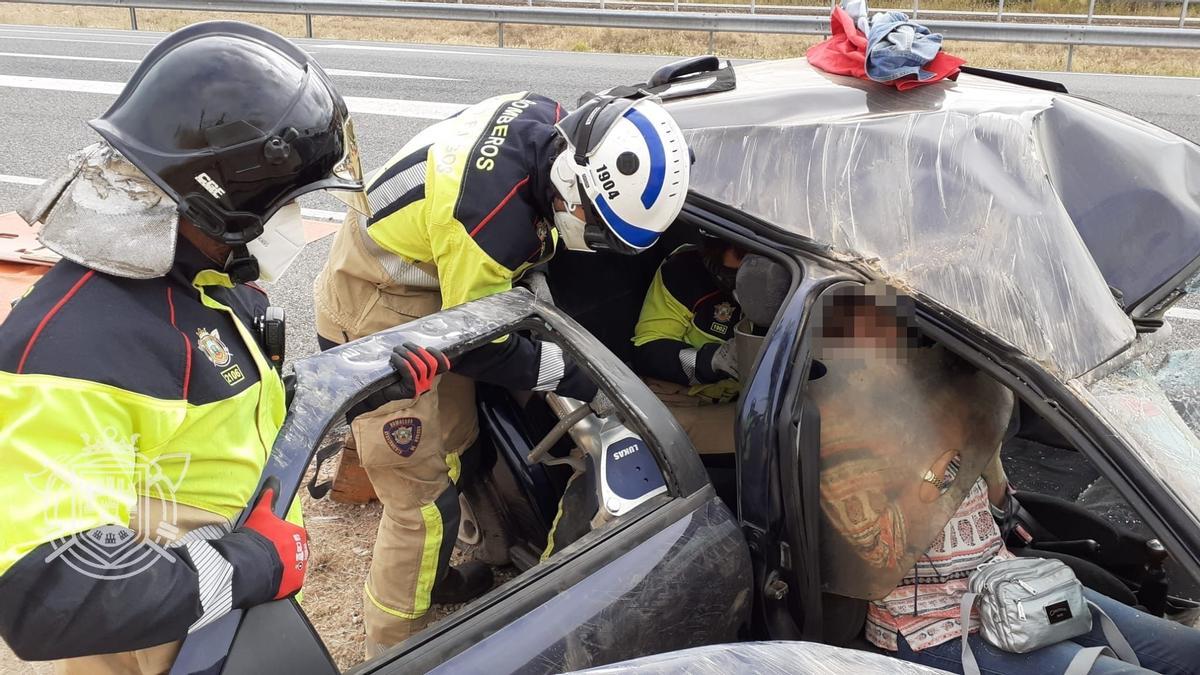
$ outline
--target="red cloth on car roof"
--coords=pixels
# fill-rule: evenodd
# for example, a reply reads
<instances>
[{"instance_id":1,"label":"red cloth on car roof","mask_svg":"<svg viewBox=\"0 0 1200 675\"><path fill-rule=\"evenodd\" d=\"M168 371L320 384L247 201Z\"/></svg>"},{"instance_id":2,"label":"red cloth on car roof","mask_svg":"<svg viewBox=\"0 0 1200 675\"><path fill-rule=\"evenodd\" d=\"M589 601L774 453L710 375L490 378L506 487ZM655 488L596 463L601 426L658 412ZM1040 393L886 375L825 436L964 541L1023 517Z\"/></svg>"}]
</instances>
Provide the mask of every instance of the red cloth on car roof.
<instances>
[{"instance_id":1,"label":"red cloth on car roof","mask_svg":"<svg viewBox=\"0 0 1200 675\"><path fill-rule=\"evenodd\" d=\"M872 82L866 75L865 65L867 44L867 37L858 29L853 20L840 6L834 6L831 15L831 37L809 49L806 54L809 63L822 70L834 74L847 75ZM935 77L922 81L913 76L881 83L891 85L902 91L946 79L956 79L959 69L967 61L940 50L936 57L922 68L933 73Z\"/></svg>"}]
</instances>

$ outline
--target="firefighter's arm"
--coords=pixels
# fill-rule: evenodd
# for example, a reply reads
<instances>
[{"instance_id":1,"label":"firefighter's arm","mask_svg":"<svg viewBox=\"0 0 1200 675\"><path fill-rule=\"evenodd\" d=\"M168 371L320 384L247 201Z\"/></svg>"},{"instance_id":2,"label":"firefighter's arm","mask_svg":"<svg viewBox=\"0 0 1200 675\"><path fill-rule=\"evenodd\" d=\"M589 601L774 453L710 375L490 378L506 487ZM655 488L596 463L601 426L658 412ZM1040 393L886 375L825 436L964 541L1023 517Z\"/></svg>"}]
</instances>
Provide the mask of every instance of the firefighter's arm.
<instances>
[{"instance_id":1,"label":"firefighter's arm","mask_svg":"<svg viewBox=\"0 0 1200 675\"><path fill-rule=\"evenodd\" d=\"M477 380L520 390L549 391L588 402L596 395L597 387L575 363L553 342L532 339L516 334L511 334L470 352L453 364L453 371ZM466 233L460 224L455 224L431 235L441 290L443 309L512 289L513 273L489 257Z\"/></svg>"},{"instance_id":2,"label":"firefighter's arm","mask_svg":"<svg viewBox=\"0 0 1200 675\"><path fill-rule=\"evenodd\" d=\"M663 280L661 266L648 290L634 332L633 366L639 374L683 385L707 384L720 381L729 377L713 368L713 358L721 347L719 343L708 344L696 349L684 340L694 314L672 294Z\"/></svg>"},{"instance_id":3,"label":"firefighter's arm","mask_svg":"<svg viewBox=\"0 0 1200 675\"><path fill-rule=\"evenodd\" d=\"M0 372L0 408L12 413L0 427L0 445L6 458L0 488L0 619L0 636L22 660L45 660L139 649L176 640L236 607L247 607L271 599L277 591L284 567L269 538L255 531L212 532L213 539L197 539L174 547L132 536L126 527L137 499L134 486L139 448L151 448L181 420L167 403L108 387L47 376L20 376Z\"/></svg>"}]
</instances>

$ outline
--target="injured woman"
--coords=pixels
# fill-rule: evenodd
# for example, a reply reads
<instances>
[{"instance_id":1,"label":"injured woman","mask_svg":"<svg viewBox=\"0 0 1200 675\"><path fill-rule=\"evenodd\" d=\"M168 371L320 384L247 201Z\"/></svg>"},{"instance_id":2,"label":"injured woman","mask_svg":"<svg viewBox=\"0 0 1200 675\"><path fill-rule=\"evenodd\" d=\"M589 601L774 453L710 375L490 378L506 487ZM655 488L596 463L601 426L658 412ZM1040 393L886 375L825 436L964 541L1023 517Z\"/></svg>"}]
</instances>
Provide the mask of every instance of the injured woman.
<instances>
[{"instance_id":1,"label":"injured woman","mask_svg":"<svg viewBox=\"0 0 1200 675\"><path fill-rule=\"evenodd\" d=\"M814 319L814 370L809 390L820 411L822 539L822 570L826 592L869 600L864 637L885 654L957 673L1031 673L1200 672L1200 631L1149 614L1081 586L1068 566L1057 560L1017 556L1006 547L994 516L1011 512L1013 498L1000 461L1000 448L1012 418L1014 396L1007 388L916 331L911 300L882 285L844 285L827 292Z\"/></svg>"}]
</instances>

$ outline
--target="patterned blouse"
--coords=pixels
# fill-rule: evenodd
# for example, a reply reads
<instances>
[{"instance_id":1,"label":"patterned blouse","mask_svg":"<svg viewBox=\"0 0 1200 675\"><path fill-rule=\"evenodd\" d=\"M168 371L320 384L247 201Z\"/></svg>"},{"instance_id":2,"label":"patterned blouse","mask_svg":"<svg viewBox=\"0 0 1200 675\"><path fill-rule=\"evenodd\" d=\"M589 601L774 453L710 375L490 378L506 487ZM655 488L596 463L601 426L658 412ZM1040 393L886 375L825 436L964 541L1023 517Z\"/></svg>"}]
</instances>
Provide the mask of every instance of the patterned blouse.
<instances>
[{"instance_id":1,"label":"patterned blouse","mask_svg":"<svg viewBox=\"0 0 1200 675\"><path fill-rule=\"evenodd\" d=\"M986 482L981 477L975 483L949 521L927 551L891 593L881 600L873 601L868 609L865 637L876 646L889 651L897 651L897 633L903 635L911 648L918 651L961 637L960 601L968 586L968 577L979 566L996 558L1009 559L1014 557L1004 546L999 530L989 510ZM972 610L970 631L978 631L978 610Z\"/></svg>"}]
</instances>

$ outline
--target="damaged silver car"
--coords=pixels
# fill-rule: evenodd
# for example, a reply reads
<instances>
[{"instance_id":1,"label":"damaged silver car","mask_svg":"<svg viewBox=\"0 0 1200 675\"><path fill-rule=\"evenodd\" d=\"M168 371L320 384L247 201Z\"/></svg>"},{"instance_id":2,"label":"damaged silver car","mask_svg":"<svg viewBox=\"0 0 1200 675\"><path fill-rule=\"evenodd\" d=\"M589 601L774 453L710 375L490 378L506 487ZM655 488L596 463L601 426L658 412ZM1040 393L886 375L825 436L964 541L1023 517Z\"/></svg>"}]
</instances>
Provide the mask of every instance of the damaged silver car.
<instances>
[{"instance_id":1,"label":"damaged silver car","mask_svg":"<svg viewBox=\"0 0 1200 675\"><path fill-rule=\"evenodd\" d=\"M1043 81L969 69L955 81L904 91L816 71L802 59L724 68L711 57L672 64L641 85L663 97L694 149L693 191L681 217L654 250L638 257L563 253L550 263L554 308L519 290L458 307L295 363L296 395L269 468L295 493L311 456L352 404L388 383L390 349L410 340L456 354L515 330L557 341L596 381L618 407L615 421L599 422L568 401L480 386L481 437L463 488L467 505L460 545L491 562L516 566L518 575L355 672L561 672L702 645L768 640L799 640L852 649L870 649L862 639L865 608L911 567L984 467L966 459L919 516L930 522L903 529L887 556L848 533L822 501L821 394L812 376L818 311L828 294L880 287L910 300L919 338L972 365L979 377L977 446L998 443L1025 512L1005 529L1009 544L1074 561L1114 598L1181 621L1195 616L1200 589L1200 356L1175 352L1161 365L1145 357L1163 334L1165 312L1200 270L1200 148L1181 137ZM776 293L744 301L749 322L737 337L747 355L735 442L728 455L697 455L669 412L628 368L633 327L646 289L662 257L703 233L733 242L785 269ZM298 605L286 600L250 610L237 630L224 672L256 672L266 664L295 673L336 670ZM540 555L568 477L582 470L598 498L590 529L543 561ZM765 646L696 656L727 664L794 662L804 645ZM902 442L890 483L920 485L930 459ZM891 405L878 390L850 388L875 410ZM853 673L884 662L829 658ZM879 576L845 573L874 564ZM996 416L1000 400L1020 414Z\"/></svg>"}]
</instances>

